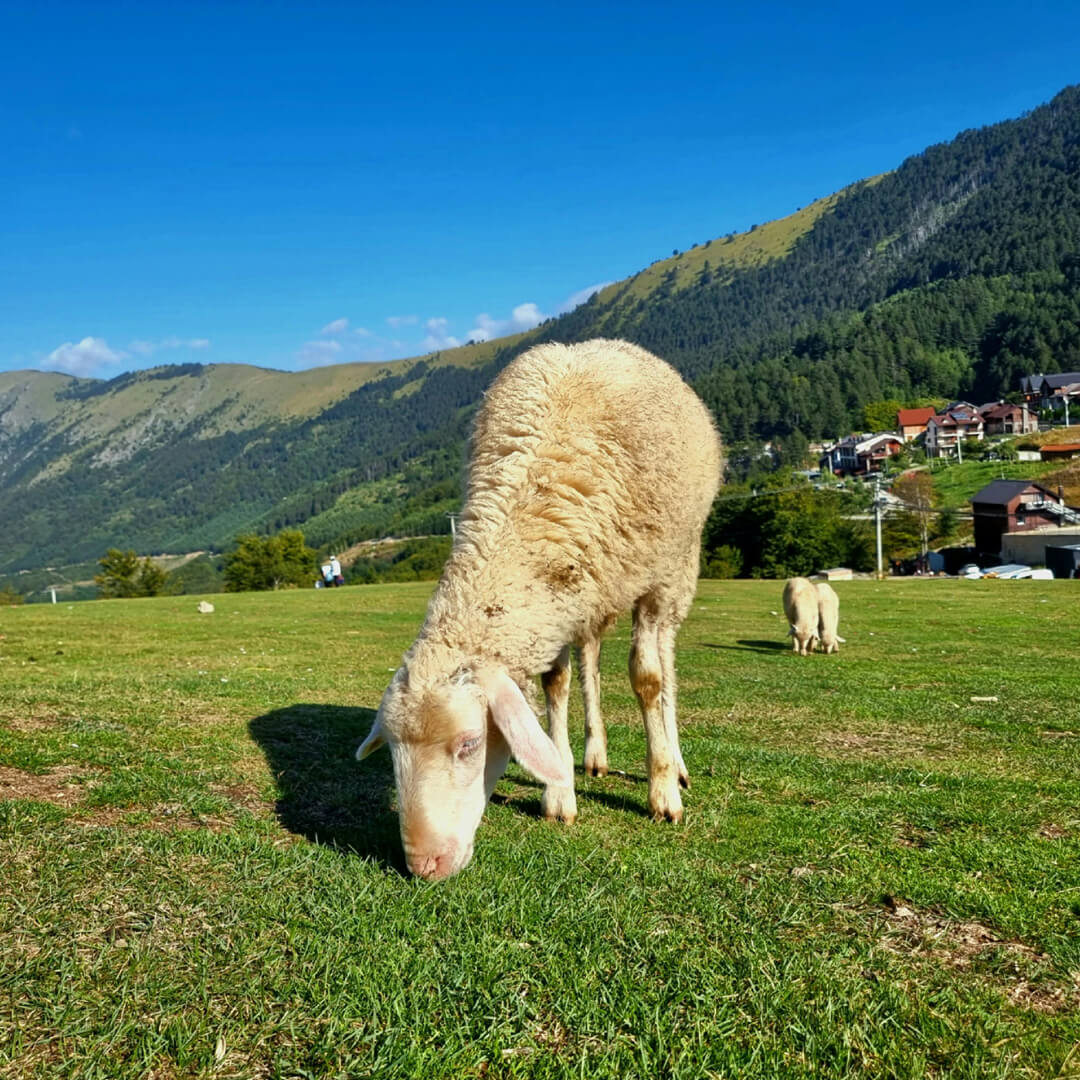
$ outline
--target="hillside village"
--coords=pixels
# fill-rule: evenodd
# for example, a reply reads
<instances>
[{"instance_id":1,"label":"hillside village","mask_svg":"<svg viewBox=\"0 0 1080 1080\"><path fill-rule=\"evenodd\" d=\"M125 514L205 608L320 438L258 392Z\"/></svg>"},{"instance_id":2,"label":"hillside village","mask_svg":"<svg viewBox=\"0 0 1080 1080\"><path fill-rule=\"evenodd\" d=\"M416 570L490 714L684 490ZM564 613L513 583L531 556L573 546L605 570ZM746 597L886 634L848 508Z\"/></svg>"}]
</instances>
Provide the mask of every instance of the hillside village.
<instances>
[{"instance_id":1,"label":"hillside village","mask_svg":"<svg viewBox=\"0 0 1080 1080\"><path fill-rule=\"evenodd\" d=\"M985 460L1062 463L1080 458L1080 439L1060 441L1038 436L1056 430L1070 431L1070 416L1080 419L1080 372L1034 374L1022 377L1014 400L997 400L976 405L966 401L953 401L938 409L931 407L898 408L895 429L852 434L820 449L819 469L839 477L867 478L885 472L891 460L910 459L913 450L931 470L935 462L963 462L965 454ZM1068 504L1063 483L1039 483L1032 479L995 479L971 496L972 543L960 553L985 562L991 560L1042 565L1059 558L1052 549L1080 547L1080 507ZM945 568L950 563L947 559L919 560L919 569Z\"/></svg>"}]
</instances>

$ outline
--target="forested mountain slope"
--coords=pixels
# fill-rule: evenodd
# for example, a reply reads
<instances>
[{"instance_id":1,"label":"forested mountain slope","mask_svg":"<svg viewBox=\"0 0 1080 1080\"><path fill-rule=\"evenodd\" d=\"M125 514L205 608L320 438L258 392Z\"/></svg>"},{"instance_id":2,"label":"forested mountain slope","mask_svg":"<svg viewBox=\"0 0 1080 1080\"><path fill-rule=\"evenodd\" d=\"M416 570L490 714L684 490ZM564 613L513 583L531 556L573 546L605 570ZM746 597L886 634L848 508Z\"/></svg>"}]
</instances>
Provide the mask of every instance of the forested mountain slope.
<instances>
[{"instance_id":1,"label":"forested mountain slope","mask_svg":"<svg viewBox=\"0 0 1080 1080\"><path fill-rule=\"evenodd\" d=\"M0 568L94 557L111 544L148 551L223 545L237 530L306 523L319 543L361 539L402 522L445 529L471 409L493 375L523 348L542 340L575 341L598 335L627 337L673 361L704 395L728 441L772 439L790 445L843 433L857 424L862 405L886 396L994 397L1016 389L1019 374L1080 368L1080 88L1072 87L1022 118L965 133L790 216L665 258L571 312L518 337L377 370L264 373L261 392L226 368L157 369L105 383L40 373L0 376Z\"/></svg>"}]
</instances>

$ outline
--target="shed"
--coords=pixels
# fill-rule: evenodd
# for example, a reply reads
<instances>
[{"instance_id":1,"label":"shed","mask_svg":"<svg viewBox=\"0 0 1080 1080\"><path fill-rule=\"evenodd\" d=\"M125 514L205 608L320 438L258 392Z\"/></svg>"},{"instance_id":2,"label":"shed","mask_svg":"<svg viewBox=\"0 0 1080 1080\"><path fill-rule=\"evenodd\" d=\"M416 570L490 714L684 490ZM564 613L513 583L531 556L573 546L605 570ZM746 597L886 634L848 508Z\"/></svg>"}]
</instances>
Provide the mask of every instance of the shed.
<instances>
[{"instance_id":1,"label":"shed","mask_svg":"<svg viewBox=\"0 0 1080 1080\"><path fill-rule=\"evenodd\" d=\"M1058 546L1047 546L1045 550L1045 561L1048 569L1052 570L1055 578L1069 578L1080 577L1080 544Z\"/></svg>"},{"instance_id":2,"label":"shed","mask_svg":"<svg viewBox=\"0 0 1080 1080\"><path fill-rule=\"evenodd\" d=\"M1080 443L1060 443L1044 445L1040 450L1041 458L1048 461L1067 460L1080 456Z\"/></svg>"}]
</instances>

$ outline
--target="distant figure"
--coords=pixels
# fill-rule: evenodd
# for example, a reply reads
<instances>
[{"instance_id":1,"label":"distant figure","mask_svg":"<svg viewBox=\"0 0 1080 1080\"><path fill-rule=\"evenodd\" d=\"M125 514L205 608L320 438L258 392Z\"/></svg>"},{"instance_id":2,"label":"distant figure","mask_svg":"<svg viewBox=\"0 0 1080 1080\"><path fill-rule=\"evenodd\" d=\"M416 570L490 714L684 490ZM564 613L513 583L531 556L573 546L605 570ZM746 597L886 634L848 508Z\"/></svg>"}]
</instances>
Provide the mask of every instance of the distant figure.
<instances>
[{"instance_id":1,"label":"distant figure","mask_svg":"<svg viewBox=\"0 0 1080 1080\"><path fill-rule=\"evenodd\" d=\"M340 563L336 555L332 555L330 565L331 566L332 580L334 586L338 587L344 584L344 580L342 575Z\"/></svg>"},{"instance_id":2,"label":"distant figure","mask_svg":"<svg viewBox=\"0 0 1080 1080\"><path fill-rule=\"evenodd\" d=\"M323 583L323 587L331 587L334 583L334 575L332 563L328 562L320 567L322 575Z\"/></svg>"}]
</instances>

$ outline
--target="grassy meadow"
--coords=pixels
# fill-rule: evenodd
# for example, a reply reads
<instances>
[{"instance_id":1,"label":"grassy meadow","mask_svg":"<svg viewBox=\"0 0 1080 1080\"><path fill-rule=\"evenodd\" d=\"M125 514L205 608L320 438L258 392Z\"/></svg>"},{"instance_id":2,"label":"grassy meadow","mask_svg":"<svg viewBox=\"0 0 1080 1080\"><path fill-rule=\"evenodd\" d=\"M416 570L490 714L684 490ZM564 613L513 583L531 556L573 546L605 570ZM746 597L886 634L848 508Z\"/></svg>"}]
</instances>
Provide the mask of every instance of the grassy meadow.
<instances>
[{"instance_id":1,"label":"grassy meadow","mask_svg":"<svg viewBox=\"0 0 1080 1080\"><path fill-rule=\"evenodd\" d=\"M568 828L540 820L538 786L512 765L479 829L474 864L448 883L428 884L403 876L388 755L353 761L388 678L418 627L431 586L425 584L211 597L217 611L201 616L192 597L0 609L0 1079L195 1077L964 1077L1080 1077L1080 582L910 580L840 583L842 653L801 659L787 650L778 582L704 582L679 642L683 750L693 781L680 827L647 819L643 732L626 678L628 619L607 642L601 663L613 775L579 780L579 822ZM575 691L572 714L580 756L582 707Z\"/></svg>"}]
</instances>

